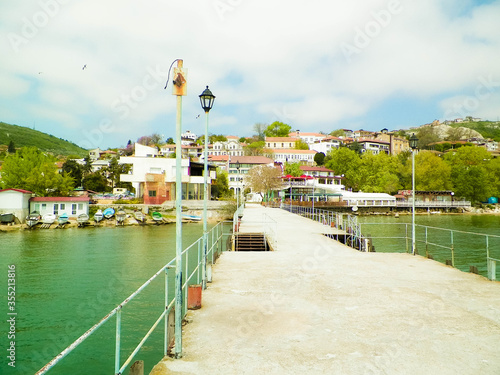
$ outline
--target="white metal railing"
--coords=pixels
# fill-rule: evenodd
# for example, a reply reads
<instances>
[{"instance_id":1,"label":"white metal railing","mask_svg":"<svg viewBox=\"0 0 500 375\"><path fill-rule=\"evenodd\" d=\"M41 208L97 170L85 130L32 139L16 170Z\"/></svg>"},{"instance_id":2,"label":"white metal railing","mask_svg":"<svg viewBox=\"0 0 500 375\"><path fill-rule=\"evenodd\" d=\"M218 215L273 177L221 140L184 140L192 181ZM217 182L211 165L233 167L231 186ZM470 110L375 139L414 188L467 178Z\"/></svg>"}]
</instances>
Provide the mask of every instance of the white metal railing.
<instances>
[{"instance_id":1,"label":"white metal railing","mask_svg":"<svg viewBox=\"0 0 500 375\"><path fill-rule=\"evenodd\" d=\"M175 258L165 265L148 280L120 304L105 316L53 359L39 370L35 375L40 375L45 373L56 365L90 336L94 333L114 316L116 316L115 351L115 374L122 374L127 367L149 337L154 331L164 318L165 320L164 355L168 355L169 341L167 332L168 328L168 323L165 317L168 316L175 303L175 296L170 300L168 284L168 273L170 269L175 269ZM161 274L165 274L165 308L157 319L126 360L120 366L121 334L121 314L124 307L128 304L137 296ZM192 284L200 284L201 280L201 268L203 236L202 236L182 252L185 267L184 274L188 275L182 285L183 299L183 317L187 312L187 298L188 286ZM207 260L213 263L222 250L223 241L225 236L229 236L231 233L224 233L224 222L220 222L208 232ZM197 254L197 262L189 273L190 268L189 259L194 253ZM196 282L192 281L196 278Z\"/></svg>"},{"instance_id":2,"label":"white metal railing","mask_svg":"<svg viewBox=\"0 0 500 375\"><path fill-rule=\"evenodd\" d=\"M470 207L472 202L468 201L423 201L415 200L415 207ZM412 207L412 201L396 201L396 207Z\"/></svg>"}]
</instances>

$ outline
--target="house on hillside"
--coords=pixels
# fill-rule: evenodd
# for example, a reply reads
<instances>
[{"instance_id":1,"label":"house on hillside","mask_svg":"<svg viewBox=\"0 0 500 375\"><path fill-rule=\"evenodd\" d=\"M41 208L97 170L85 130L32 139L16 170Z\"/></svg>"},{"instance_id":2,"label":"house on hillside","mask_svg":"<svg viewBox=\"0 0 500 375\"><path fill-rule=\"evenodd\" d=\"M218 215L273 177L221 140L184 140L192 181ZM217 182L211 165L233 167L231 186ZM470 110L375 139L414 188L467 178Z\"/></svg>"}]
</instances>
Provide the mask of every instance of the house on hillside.
<instances>
[{"instance_id":1,"label":"house on hillside","mask_svg":"<svg viewBox=\"0 0 500 375\"><path fill-rule=\"evenodd\" d=\"M273 149L291 149L295 148L296 143L300 140L299 138L291 137L266 137L265 140L266 148Z\"/></svg>"},{"instance_id":2,"label":"house on hillside","mask_svg":"<svg viewBox=\"0 0 500 375\"><path fill-rule=\"evenodd\" d=\"M274 162L272 159L262 156L241 156L237 157L231 157L229 161L229 169L228 173L229 179L229 188L236 194L245 190L245 185L246 183L245 178L251 168L259 165L274 166Z\"/></svg>"},{"instance_id":3,"label":"house on hillside","mask_svg":"<svg viewBox=\"0 0 500 375\"><path fill-rule=\"evenodd\" d=\"M13 213L20 223L24 223L26 216L30 213L29 201L33 194L31 191L24 190L20 189L4 189L0 191L0 213Z\"/></svg>"}]
</instances>

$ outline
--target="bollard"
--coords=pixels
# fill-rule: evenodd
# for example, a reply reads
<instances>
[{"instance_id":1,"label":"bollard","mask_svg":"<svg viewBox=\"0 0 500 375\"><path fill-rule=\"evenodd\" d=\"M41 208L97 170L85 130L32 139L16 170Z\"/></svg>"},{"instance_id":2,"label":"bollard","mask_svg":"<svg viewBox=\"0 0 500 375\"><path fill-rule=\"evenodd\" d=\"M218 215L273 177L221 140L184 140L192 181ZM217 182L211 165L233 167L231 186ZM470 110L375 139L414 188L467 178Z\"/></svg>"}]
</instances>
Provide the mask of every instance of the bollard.
<instances>
[{"instance_id":1,"label":"bollard","mask_svg":"<svg viewBox=\"0 0 500 375\"><path fill-rule=\"evenodd\" d=\"M201 284L196 284L192 285L188 285L188 309L193 310L201 308L202 288Z\"/></svg>"},{"instance_id":2,"label":"bollard","mask_svg":"<svg viewBox=\"0 0 500 375\"><path fill-rule=\"evenodd\" d=\"M129 375L144 375L144 361L140 360L139 360L135 362L134 363L130 369Z\"/></svg>"}]
</instances>

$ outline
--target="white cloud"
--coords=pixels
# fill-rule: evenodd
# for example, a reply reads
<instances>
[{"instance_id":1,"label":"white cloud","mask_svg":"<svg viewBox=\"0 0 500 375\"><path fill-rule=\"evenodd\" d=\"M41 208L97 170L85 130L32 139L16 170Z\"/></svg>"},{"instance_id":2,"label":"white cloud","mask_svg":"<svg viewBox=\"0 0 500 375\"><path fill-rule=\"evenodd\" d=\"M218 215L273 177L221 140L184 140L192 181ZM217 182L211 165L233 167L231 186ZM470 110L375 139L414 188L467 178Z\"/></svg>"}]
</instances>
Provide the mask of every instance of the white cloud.
<instances>
[{"instance_id":1,"label":"white cloud","mask_svg":"<svg viewBox=\"0 0 500 375\"><path fill-rule=\"evenodd\" d=\"M204 123L195 117L201 113L198 96L208 84L217 97L210 123L214 128L212 132L251 135L254 122L288 121L303 130L318 130L319 125L335 128L347 123L355 123L368 130L372 119L367 114L388 98L403 93L409 99L436 98L436 108L429 109L429 122L436 117L435 110L443 110L458 97L473 95L478 77L500 77L500 35L497 24L500 16L500 0L476 7L473 1L425 0L417 2L392 0L346 2L322 0L306 3L302 1L273 2L258 0L250 2L221 0L178 2L151 1L143 3L116 0L75 2L43 0L29 2L3 3L0 9L6 20L0 27L0 32L5 36L15 33L25 39L16 53L7 37L0 42L5 58L0 61L1 96L0 115L12 117L12 108L28 108L27 113L19 113L17 124L37 119L53 126L42 130L66 138L98 129L100 120L109 119L115 124L112 131L102 133L102 146L115 145L150 131L173 136L173 130L164 124L175 124L175 100L170 89L163 90L168 68L174 59L182 58L188 71L188 95L183 102L183 127L202 132ZM493 117L498 104L498 95L491 95L478 110ZM356 51L346 56L346 46L353 46Z\"/></svg>"}]
</instances>

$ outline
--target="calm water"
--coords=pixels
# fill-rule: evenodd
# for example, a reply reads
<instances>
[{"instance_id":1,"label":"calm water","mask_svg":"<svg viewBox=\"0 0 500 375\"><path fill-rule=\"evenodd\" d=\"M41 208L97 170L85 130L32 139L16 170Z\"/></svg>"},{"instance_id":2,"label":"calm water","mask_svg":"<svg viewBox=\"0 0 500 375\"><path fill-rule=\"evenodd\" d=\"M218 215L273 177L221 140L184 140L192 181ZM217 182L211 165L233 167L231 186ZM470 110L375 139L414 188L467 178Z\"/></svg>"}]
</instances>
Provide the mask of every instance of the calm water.
<instances>
[{"instance_id":1,"label":"calm water","mask_svg":"<svg viewBox=\"0 0 500 375\"><path fill-rule=\"evenodd\" d=\"M451 246L453 242L455 261L455 266L464 271L469 272L469 266L473 265L478 267L478 271L482 276L487 276L486 253L486 236L474 235L469 232L500 236L500 215L450 215L438 214L436 215L416 215L415 223L417 224L416 231L417 249L420 255L426 256L426 252L432 255L435 260L445 263L447 259L451 259ZM359 221L362 225L362 234L370 233L373 237L406 237L406 228L402 223L411 223L411 215L403 215L398 218L391 216L367 216L359 217ZM406 252L407 246L411 248L411 225L408 225L408 236L410 240L375 238L374 243L377 252ZM491 257L500 259L500 238L488 237L488 245ZM426 231L422 226L443 228L448 230L427 229L427 247L426 243ZM497 280L500 275L500 263L497 267Z\"/></svg>"},{"instance_id":2,"label":"calm water","mask_svg":"<svg viewBox=\"0 0 500 375\"><path fill-rule=\"evenodd\" d=\"M0 280L1 300L0 368L0 374L33 374L126 298L175 255L175 226L164 226L39 230L5 233L0 232ZM115 317L106 324L48 373L50 374L113 374L114 368ZM163 277L160 277L136 300L124 308L122 318L122 363L163 310ZM417 215L417 224L474 232L500 235L500 216ZM476 264L482 274L486 273L484 237L454 233L456 266L467 271L470 264ZM16 369L6 367L7 337L7 267L10 263L16 265ZM411 222L411 216L398 217L360 217L360 222L378 223L383 225L364 225L362 230L376 236L405 236L404 226L392 224ZM146 343L135 359L144 359L147 373L163 354L162 327ZM376 251L405 251L405 240L375 239ZM202 232L202 224L184 224L183 248L198 239ZM435 259L443 262L449 258L449 251L435 246L428 249ZM449 242L449 232L435 231L432 236L438 244ZM490 250L493 256L500 258L500 241L490 239ZM419 228L416 238L423 239L424 232ZM425 255L425 247L419 244L420 253Z\"/></svg>"},{"instance_id":3,"label":"calm water","mask_svg":"<svg viewBox=\"0 0 500 375\"><path fill-rule=\"evenodd\" d=\"M2 291L1 306L2 319L0 341L1 353L0 374L33 374L126 298L164 265L175 257L175 225L157 226L24 231L0 234L0 264L2 268L0 286ZM113 318L51 370L49 374L114 374L114 352L115 322ZM146 291L124 308L122 316L122 363L141 339L163 310L164 277L159 277ZM16 368L7 367L5 354L9 348L7 334L7 265L16 265ZM163 354L162 328L146 344L136 358L145 360L147 373ZM183 224L183 249L202 236L202 224Z\"/></svg>"}]
</instances>

